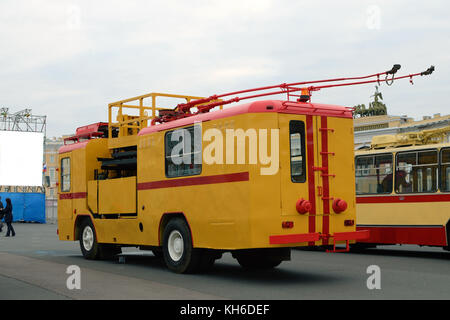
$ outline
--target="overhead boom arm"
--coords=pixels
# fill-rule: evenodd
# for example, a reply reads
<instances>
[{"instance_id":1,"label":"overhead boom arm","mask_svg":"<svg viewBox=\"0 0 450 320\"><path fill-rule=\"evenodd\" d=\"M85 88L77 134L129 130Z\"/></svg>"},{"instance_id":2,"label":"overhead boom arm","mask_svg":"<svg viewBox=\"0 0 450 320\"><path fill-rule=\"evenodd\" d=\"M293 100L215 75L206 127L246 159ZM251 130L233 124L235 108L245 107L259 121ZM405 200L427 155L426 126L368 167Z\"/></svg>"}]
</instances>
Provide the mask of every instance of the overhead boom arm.
<instances>
[{"instance_id":1,"label":"overhead boom arm","mask_svg":"<svg viewBox=\"0 0 450 320\"><path fill-rule=\"evenodd\" d=\"M401 68L401 64L396 64L389 70L384 72L363 76L356 77L338 78L281 84L237 91L217 95L213 95L209 97L190 101L186 103L178 104L173 113L168 115L164 115L157 117L152 121L152 125L157 122L161 123L198 114L207 112L215 107L250 99L266 96L281 94L287 94L287 101L292 96L299 97L298 101L302 102L306 102L310 100L310 92L328 88L363 84L376 83L381 84L382 81L391 86L394 80L409 78L412 84L412 77L429 75L436 69L433 65L425 71L418 73L395 77L396 72ZM270 91L241 97L236 97L224 100L220 99L233 95L260 91ZM330 82L343 82L345 83L329 84L314 86L306 86L304 85L328 83ZM190 112L193 107L197 108L196 112ZM353 80L363 80L365 81L347 82ZM384 80L380 80L382 75L386 76ZM301 91L301 95L293 93ZM388 75L393 75L389 80Z\"/></svg>"}]
</instances>

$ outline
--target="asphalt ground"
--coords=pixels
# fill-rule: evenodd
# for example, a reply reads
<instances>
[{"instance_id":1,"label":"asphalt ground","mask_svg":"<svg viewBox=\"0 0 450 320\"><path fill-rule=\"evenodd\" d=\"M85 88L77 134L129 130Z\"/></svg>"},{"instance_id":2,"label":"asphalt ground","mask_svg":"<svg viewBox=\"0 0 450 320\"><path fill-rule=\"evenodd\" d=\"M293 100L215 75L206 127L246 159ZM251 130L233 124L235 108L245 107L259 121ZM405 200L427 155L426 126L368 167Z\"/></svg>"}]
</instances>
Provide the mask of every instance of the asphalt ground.
<instances>
[{"instance_id":1,"label":"asphalt ground","mask_svg":"<svg viewBox=\"0 0 450 320\"><path fill-rule=\"evenodd\" d=\"M378 299L450 299L450 253L439 248L412 246L384 246L355 253L331 253L307 250L292 250L292 261L282 263L277 269L265 271L250 271L243 269L228 252L216 262L212 270L204 274L176 274L169 271L162 260L151 253L133 248L124 248L125 263L119 263L118 259L107 261L96 261L86 260L82 257L78 242L59 241L56 232L57 224L14 223L17 236L6 238L4 230L0 235L0 299L89 300L93 299L172 300L219 300L223 299L244 300ZM71 274L67 274L67 268L73 265L80 267L80 289L68 289L67 282ZM374 274L368 272L369 266L378 266L380 273L380 289L368 289L368 278Z\"/></svg>"}]
</instances>

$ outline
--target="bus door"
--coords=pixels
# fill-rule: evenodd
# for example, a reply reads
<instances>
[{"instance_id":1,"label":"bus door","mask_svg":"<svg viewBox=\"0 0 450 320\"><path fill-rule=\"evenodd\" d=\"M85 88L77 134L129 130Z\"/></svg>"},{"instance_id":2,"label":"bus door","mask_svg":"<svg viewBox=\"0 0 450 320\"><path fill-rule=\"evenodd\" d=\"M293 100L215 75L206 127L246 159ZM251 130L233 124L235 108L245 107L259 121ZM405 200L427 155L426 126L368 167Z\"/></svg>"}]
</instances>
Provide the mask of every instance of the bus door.
<instances>
[{"instance_id":1,"label":"bus door","mask_svg":"<svg viewBox=\"0 0 450 320\"><path fill-rule=\"evenodd\" d=\"M350 221L355 219L354 214L355 201L354 160L353 127L353 119L325 116L318 116L316 122L317 128L316 132L317 140L317 162L319 165L316 172L316 189L318 192L317 212L321 214L320 219L318 216L316 232L320 232L324 235L331 235L342 232L350 231L345 223L346 218ZM323 245L334 244L333 238L328 238L325 236L322 241Z\"/></svg>"},{"instance_id":2,"label":"bus door","mask_svg":"<svg viewBox=\"0 0 450 320\"><path fill-rule=\"evenodd\" d=\"M322 207L319 203L320 186L319 182L320 174L317 170L318 164L318 149L317 144L320 137L317 133L317 122L319 117L303 115L279 114L280 142L280 156L281 214L284 216L295 216L300 218L296 220L296 232L307 234L322 231L317 229L317 214L321 213ZM298 204L300 201L300 210L305 209L310 209L301 215L298 210ZM302 200L308 201L309 205L301 206Z\"/></svg>"}]
</instances>

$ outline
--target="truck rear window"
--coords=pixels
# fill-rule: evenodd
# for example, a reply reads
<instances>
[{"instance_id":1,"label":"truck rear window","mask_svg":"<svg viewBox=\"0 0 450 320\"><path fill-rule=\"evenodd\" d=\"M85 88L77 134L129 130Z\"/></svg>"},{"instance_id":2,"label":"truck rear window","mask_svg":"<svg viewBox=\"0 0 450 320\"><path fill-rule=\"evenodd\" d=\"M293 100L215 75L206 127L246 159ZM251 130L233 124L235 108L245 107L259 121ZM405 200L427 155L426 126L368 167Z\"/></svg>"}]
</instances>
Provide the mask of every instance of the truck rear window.
<instances>
[{"instance_id":1,"label":"truck rear window","mask_svg":"<svg viewBox=\"0 0 450 320\"><path fill-rule=\"evenodd\" d=\"M305 151L305 135L304 122L295 120L291 120L289 124L290 140L290 154L291 176L291 181L297 183L302 183L306 181L306 176Z\"/></svg>"}]
</instances>

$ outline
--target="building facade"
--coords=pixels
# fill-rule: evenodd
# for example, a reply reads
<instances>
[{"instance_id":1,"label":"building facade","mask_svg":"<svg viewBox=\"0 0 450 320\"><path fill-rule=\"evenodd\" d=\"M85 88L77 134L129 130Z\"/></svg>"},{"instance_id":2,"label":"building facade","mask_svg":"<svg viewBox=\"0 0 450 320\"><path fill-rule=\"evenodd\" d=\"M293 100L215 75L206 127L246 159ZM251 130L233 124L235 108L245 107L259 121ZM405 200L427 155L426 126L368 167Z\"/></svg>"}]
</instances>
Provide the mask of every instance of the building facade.
<instances>
[{"instance_id":1,"label":"building facade","mask_svg":"<svg viewBox=\"0 0 450 320\"><path fill-rule=\"evenodd\" d=\"M46 199L53 200L57 200L57 183L58 179L57 175L58 161L58 152L59 148L63 145L63 138L54 138L46 138L44 145L44 184L46 196Z\"/></svg>"}]
</instances>

